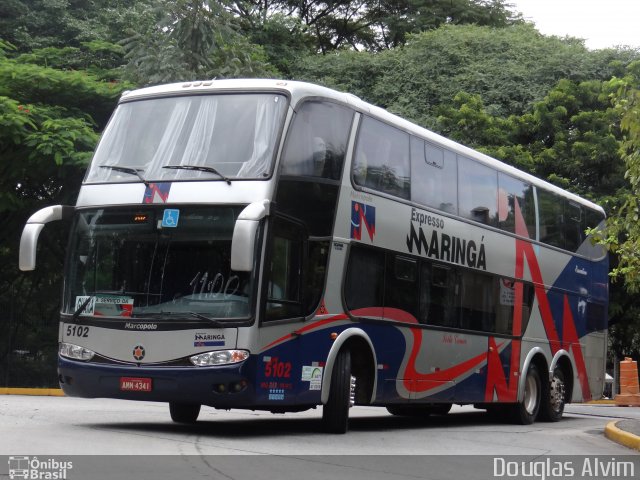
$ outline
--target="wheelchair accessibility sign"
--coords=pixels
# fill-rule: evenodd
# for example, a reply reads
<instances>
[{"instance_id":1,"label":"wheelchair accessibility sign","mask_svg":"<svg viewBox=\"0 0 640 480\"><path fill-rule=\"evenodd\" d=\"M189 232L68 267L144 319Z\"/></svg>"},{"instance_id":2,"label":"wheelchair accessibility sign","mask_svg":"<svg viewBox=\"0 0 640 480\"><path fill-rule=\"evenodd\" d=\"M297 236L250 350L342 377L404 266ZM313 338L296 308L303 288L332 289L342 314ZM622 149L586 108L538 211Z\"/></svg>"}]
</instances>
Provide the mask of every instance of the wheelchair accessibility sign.
<instances>
[{"instance_id":1,"label":"wheelchair accessibility sign","mask_svg":"<svg viewBox=\"0 0 640 480\"><path fill-rule=\"evenodd\" d=\"M180 211L177 209L164 209L163 216L161 226L164 228L175 228L178 226L178 222L180 214Z\"/></svg>"}]
</instances>

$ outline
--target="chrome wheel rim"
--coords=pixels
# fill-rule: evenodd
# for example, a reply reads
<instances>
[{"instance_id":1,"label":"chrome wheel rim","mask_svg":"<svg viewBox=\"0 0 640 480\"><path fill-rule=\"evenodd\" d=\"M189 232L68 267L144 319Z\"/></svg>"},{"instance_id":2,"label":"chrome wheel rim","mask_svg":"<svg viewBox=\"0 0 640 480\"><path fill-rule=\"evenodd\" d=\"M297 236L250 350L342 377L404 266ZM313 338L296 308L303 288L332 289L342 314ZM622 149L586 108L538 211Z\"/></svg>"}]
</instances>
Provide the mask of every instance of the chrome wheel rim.
<instances>
[{"instance_id":1,"label":"chrome wheel rim","mask_svg":"<svg viewBox=\"0 0 640 480\"><path fill-rule=\"evenodd\" d=\"M554 412L559 413L563 411L565 394L565 388L564 383L558 376L554 374L552 381L550 385L550 403L552 408Z\"/></svg>"},{"instance_id":2,"label":"chrome wheel rim","mask_svg":"<svg viewBox=\"0 0 640 480\"><path fill-rule=\"evenodd\" d=\"M538 385L533 375L528 375L526 381L525 386L524 399L523 404L525 409L528 414L533 415L536 409L538 398Z\"/></svg>"}]
</instances>

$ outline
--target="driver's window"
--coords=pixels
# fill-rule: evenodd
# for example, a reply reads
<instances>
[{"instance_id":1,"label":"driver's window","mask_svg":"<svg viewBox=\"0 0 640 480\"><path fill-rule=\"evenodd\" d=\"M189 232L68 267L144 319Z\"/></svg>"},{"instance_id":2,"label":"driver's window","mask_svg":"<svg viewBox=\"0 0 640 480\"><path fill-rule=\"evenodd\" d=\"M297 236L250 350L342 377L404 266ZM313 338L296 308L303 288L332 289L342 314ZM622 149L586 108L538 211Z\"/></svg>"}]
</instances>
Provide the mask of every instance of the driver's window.
<instances>
[{"instance_id":1,"label":"driver's window","mask_svg":"<svg viewBox=\"0 0 640 480\"><path fill-rule=\"evenodd\" d=\"M276 216L274 220L272 239L270 243L271 249L270 261L267 270L267 289L266 320L273 320L300 316L302 312L301 293L302 263L302 255L303 245L301 228L297 225Z\"/></svg>"}]
</instances>

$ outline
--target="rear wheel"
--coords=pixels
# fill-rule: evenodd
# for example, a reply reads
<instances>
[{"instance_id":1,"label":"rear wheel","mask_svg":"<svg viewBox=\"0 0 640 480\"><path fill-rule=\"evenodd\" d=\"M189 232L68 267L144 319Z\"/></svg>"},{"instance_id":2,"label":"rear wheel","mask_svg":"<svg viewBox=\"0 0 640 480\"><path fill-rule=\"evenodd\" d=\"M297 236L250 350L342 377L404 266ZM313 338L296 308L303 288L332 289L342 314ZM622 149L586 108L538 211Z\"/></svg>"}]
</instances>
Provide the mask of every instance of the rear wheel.
<instances>
[{"instance_id":1,"label":"rear wheel","mask_svg":"<svg viewBox=\"0 0 640 480\"><path fill-rule=\"evenodd\" d=\"M171 419L176 423L191 424L196 422L202 405L196 404L190 404L176 403L172 402L169 405Z\"/></svg>"},{"instance_id":2,"label":"rear wheel","mask_svg":"<svg viewBox=\"0 0 640 480\"><path fill-rule=\"evenodd\" d=\"M562 418L565 406L566 396L565 377L563 371L559 368L555 368L553 374L552 378L548 386L545 390L544 395L540 409L540 418L545 421L557 422Z\"/></svg>"},{"instance_id":3,"label":"rear wheel","mask_svg":"<svg viewBox=\"0 0 640 480\"><path fill-rule=\"evenodd\" d=\"M346 433L348 426L348 417L350 407L354 404L355 378L351 376L351 360L350 351L343 350L338 353L331 374L329 398L323 409L322 421L324 430L331 433Z\"/></svg>"},{"instance_id":4,"label":"rear wheel","mask_svg":"<svg viewBox=\"0 0 640 480\"><path fill-rule=\"evenodd\" d=\"M432 413L438 415L444 415L448 414L452 407L452 404L435 404L430 406L429 405L428 410Z\"/></svg>"},{"instance_id":5,"label":"rear wheel","mask_svg":"<svg viewBox=\"0 0 640 480\"><path fill-rule=\"evenodd\" d=\"M530 365L526 375L524 393L522 401L513 406L512 417L517 424L527 425L534 423L540 409L542 393L541 380L537 367L534 364Z\"/></svg>"},{"instance_id":6,"label":"rear wheel","mask_svg":"<svg viewBox=\"0 0 640 480\"><path fill-rule=\"evenodd\" d=\"M396 416L423 417L430 415L431 411L423 407L418 406L414 405L388 405L386 408L389 413Z\"/></svg>"},{"instance_id":7,"label":"rear wheel","mask_svg":"<svg viewBox=\"0 0 640 480\"><path fill-rule=\"evenodd\" d=\"M450 410L452 406L451 404L432 404L426 405L415 404L411 405L389 405L386 407L388 412L394 415L399 416L422 417L426 417L433 414L438 415L446 415Z\"/></svg>"}]
</instances>

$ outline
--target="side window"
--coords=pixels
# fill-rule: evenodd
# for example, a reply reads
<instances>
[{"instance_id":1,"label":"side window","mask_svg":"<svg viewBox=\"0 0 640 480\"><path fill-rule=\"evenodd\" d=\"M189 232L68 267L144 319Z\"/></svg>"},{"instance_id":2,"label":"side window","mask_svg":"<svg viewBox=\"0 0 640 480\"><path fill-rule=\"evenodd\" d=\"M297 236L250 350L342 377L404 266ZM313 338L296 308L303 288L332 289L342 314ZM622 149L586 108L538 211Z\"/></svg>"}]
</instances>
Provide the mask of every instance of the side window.
<instances>
[{"instance_id":1,"label":"side window","mask_svg":"<svg viewBox=\"0 0 640 480\"><path fill-rule=\"evenodd\" d=\"M353 175L356 184L393 195L401 198L410 199L410 185L409 134L366 116L362 120L359 131L354 160Z\"/></svg>"},{"instance_id":2,"label":"side window","mask_svg":"<svg viewBox=\"0 0 640 480\"><path fill-rule=\"evenodd\" d=\"M536 239L535 207L533 195L533 189L531 185L502 173L498 173L498 226L503 230L513 233L519 233L525 235L521 232L516 232L516 212L519 211L523 218L527 229L527 237Z\"/></svg>"},{"instance_id":3,"label":"side window","mask_svg":"<svg viewBox=\"0 0 640 480\"><path fill-rule=\"evenodd\" d=\"M601 212L587 208L585 210L585 225L584 223L585 230L588 228L594 228L599 226L605 219L604 215Z\"/></svg>"},{"instance_id":4,"label":"side window","mask_svg":"<svg viewBox=\"0 0 640 480\"><path fill-rule=\"evenodd\" d=\"M496 319L494 332L506 335L522 335L527 328L531 314L531 308L534 294L533 285L512 280L508 278L495 278L498 283L498 304L496 307ZM518 296L517 290L522 288L522 303L520 323L520 332L514 332L515 310L516 299Z\"/></svg>"},{"instance_id":5,"label":"side window","mask_svg":"<svg viewBox=\"0 0 640 480\"><path fill-rule=\"evenodd\" d=\"M416 137L411 137L411 169L412 173L411 186L411 197L412 201L450 213L457 214L457 163L455 154L435 146Z\"/></svg>"},{"instance_id":6,"label":"side window","mask_svg":"<svg viewBox=\"0 0 640 480\"><path fill-rule=\"evenodd\" d=\"M482 223L495 226L497 222L497 172L487 166L478 163L464 157L458 156L458 165L459 185L458 189L459 203L459 212L460 216Z\"/></svg>"},{"instance_id":7,"label":"side window","mask_svg":"<svg viewBox=\"0 0 640 480\"><path fill-rule=\"evenodd\" d=\"M268 274L266 314L266 320L274 320L302 316L302 293L300 280L302 271L302 233L299 226L276 216L274 221L271 245L271 259Z\"/></svg>"},{"instance_id":8,"label":"side window","mask_svg":"<svg viewBox=\"0 0 640 480\"><path fill-rule=\"evenodd\" d=\"M345 301L349 310L353 311L365 308L379 308L380 312L378 316L382 317L384 279L385 269L385 256L384 252L368 248L353 246L350 251L345 284Z\"/></svg>"},{"instance_id":9,"label":"side window","mask_svg":"<svg viewBox=\"0 0 640 480\"><path fill-rule=\"evenodd\" d=\"M566 249L571 252L576 252L579 248L585 238L585 232L582 206L569 200L564 200L563 225L563 230Z\"/></svg>"},{"instance_id":10,"label":"side window","mask_svg":"<svg viewBox=\"0 0 640 480\"><path fill-rule=\"evenodd\" d=\"M415 259L394 255L390 253L387 256L387 267L384 300L384 317L388 319L402 321L401 315L398 311L409 313L417 319L418 313L418 263Z\"/></svg>"},{"instance_id":11,"label":"side window","mask_svg":"<svg viewBox=\"0 0 640 480\"><path fill-rule=\"evenodd\" d=\"M309 101L302 104L297 113L288 134L285 149L283 154L281 171L283 175L318 177L333 180L340 180L354 111L346 107L328 102Z\"/></svg>"},{"instance_id":12,"label":"side window","mask_svg":"<svg viewBox=\"0 0 640 480\"><path fill-rule=\"evenodd\" d=\"M496 327L497 281L497 277L466 271L462 273L460 301L460 327L465 329L494 332Z\"/></svg>"},{"instance_id":13,"label":"side window","mask_svg":"<svg viewBox=\"0 0 640 480\"><path fill-rule=\"evenodd\" d=\"M308 246L308 250L306 255L307 261L305 268L304 299L304 315L310 315L318 306L322 296L326 275L328 255L330 242L323 240L318 241L309 241Z\"/></svg>"},{"instance_id":14,"label":"side window","mask_svg":"<svg viewBox=\"0 0 640 480\"><path fill-rule=\"evenodd\" d=\"M456 271L448 266L433 264L427 262L423 262L420 267L419 322L424 324L440 326L453 327L457 327L457 305L459 297L458 285Z\"/></svg>"},{"instance_id":15,"label":"side window","mask_svg":"<svg viewBox=\"0 0 640 480\"><path fill-rule=\"evenodd\" d=\"M539 188L537 190L538 198L540 231L539 236L540 241L547 244L561 248L565 247L564 237L562 228L563 222L563 199L557 195Z\"/></svg>"}]
</instances>

